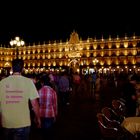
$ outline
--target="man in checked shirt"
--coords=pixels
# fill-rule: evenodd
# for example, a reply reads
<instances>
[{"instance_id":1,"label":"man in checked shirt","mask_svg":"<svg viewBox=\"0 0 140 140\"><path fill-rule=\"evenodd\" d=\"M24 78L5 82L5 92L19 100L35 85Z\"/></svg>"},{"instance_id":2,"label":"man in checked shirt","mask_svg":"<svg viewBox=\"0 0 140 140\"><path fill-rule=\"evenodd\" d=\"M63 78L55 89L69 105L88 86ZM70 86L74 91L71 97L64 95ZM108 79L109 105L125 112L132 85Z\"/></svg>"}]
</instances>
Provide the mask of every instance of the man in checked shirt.
<instances>
[{"instance_id":1,"label":"man in checked shirt","mask_svg":"<svg viewBox=\"0 0 140 140\"><path fill-rule=\"evenodd\" d=\"M57 95L55 91L51 86L50 81L50 79L48 75L43 75L41 79L42 88L39 90L39 94L40 98L39 97L40 112L41 122L41 126L42 130L41 130L43 134L42 135L44 139L48 138L52 138L53 134L52 135L53 125L56 119L57 115Z\"/></svg>"}]
</instances>

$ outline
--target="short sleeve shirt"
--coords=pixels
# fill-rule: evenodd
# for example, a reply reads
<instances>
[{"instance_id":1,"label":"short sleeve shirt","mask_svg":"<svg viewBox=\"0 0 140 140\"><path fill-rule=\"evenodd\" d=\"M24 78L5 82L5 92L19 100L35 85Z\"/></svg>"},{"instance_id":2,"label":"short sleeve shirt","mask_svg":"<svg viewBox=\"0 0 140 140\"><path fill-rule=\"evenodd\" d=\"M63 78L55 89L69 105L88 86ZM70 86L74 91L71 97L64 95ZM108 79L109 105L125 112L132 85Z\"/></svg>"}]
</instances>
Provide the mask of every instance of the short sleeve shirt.
<instances>
[{"instance_id":1,"label":"short sleeve shirt","mask_svg":"<svg viewBox=\"0 0 140 140\"><path fill-rule=\"evenodd\" d=\"M39 97L38 93L34 84L32 80L23 76L19 75L12 75L0 81L0 105L2 117L2 126L5 128L16 128L29 126L31 125L30 118L29 101L30 100L34 99Z\"/></svg>"}]
</instances>

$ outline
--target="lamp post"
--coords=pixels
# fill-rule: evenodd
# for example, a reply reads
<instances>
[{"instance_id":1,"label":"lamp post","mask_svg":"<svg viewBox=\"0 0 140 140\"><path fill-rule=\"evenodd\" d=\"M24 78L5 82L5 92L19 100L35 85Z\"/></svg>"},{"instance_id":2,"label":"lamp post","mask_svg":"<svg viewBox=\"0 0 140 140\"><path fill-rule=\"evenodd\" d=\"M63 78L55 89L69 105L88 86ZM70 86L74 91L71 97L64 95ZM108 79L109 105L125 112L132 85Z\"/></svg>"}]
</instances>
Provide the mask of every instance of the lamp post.
<instances>
[{"instance_id":1,"label":"lamp post","mask_svg":"<svg viewBox=\"0 0 140 140\"><path fill-rule=\"evenodd\" d=\"M15 46L16 52L16 58L18 58L18 47L26 45L25 44L25 42L24 41L19 38L21 37L15 37L15 39L10 41L10 44L11 46Z\"/></svg>"}]
</instances>

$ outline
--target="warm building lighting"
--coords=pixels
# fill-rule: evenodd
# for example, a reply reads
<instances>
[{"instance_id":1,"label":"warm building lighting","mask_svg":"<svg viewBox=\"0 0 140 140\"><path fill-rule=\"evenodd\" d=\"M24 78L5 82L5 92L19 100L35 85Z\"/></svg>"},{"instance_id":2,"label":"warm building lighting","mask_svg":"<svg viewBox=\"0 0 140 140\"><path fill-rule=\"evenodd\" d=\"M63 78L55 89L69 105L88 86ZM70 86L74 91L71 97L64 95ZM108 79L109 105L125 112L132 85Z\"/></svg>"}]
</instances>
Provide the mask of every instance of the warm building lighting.
<instances>
[{"instance_id":1,"label":"warm building lighting","mask_svg":"<svg viewBox=\"0 0 140 140\"><path fill-rule=\"evenodd\" d=\"M124 47L127 48L128 46L128 42L124 42Z\"/></svg>"},{"instance_id":2,"label":"warm building lighting","mask_svg":"<svg viewBox=\"0 0 140 140\"><path fill-rule=\"evenodd\" d=\"M112 43L108 43L108 48L111 49L112 45Z\"/></svg>"},{"instance_id":3,"label":"warm building lighting","mask_svg":"<svg viewBox=\"0 0 140 140\"><path fill-rule=\"evenodd\" d=\"M120 48L120 42L117 42L116 44L116 48Z\"/></svg>"},{"instance_id":4,"label":"warm building lighting","mask_svg":"<svg viewBox=\"0 0 140 140\"><path fill-rule=\"evenodd\" d=\"M93 46L94 50L98 49L97 48L97 43L94 43Z\"/></svg>"},{"instance_id":5,"label":"warm building lighting","mask_svg":"<svg viewBox=\"0 0 140 140\"><path fill-rule=\"evenodd\" d=\"M109 35L109 41L111 41L111 35Z\"/></svg>"},{"instance_id":6,"label":"warm building lighting","mask_svg":"<svg viewBox=\"0 0 140 140\"><path fill-rule=\"evenodd\" d=\"M95 58L93 61L94 65L95 64L99 62L99 60Z\"/></svg>"},{"instance_id":7,"label":"warm building lighting","mask_svg":"<svg viewBox=\"0 0 140 140\"><path fill-rule=\"evenodd\" d=\"M119 36L117 34L117 40L119 40Z\"/></svg>"},{"instance_id":8,"label":"warm building lighting","mask_svg":"<svg viewBox=\"0 0 140 140\"><path fill-rule=\"evenodd\" d=\"M11 61L17 56L25 61L24 69L25 68L31 68L30 72L34 67L34 69L38 68L37 72L39 72L42 67L44 68L44 71L49 70L48 67L53 67L56 72L58 67L62 67L62 70L69 68L72 68L74 72L76 72L78 68L80 73L81 72L87 71L88 75L90 72L87 68L88 66L90 70L94 65L94 68L97 72L102 67L106 68L104 71L102 68L102 72L106 71L108 73L112 73L112 69L115 69L118 73L126 66L128 66L128 68L123 70L126 72L129 72L131 68L132 71L138 72L138 68L140 61L140 56L139 58L140 50L139 45L140 41L140 37L134 35L131 37L127 37L127 36L119 38L118 34L114 39L110 34L107 39L103 38L103 34L100 39L92 38L88 37L86 40L82 40L82 38L79 38L78 34L75 32L73 32L70 37L70 39L68 39L63 43L61 39L58 43L56 41L52 41L47 43L36 45L34 42L33 45L32 45L21 47L19 47L24 45L24 41L19 38L20 37L15 37L15 39L10 41L10 45L15 47L7 47L9 46L4 47L0 47L0 67L2 68L7 67L11 67ZM10 65L6 64L7 61ZM111 68L108 70L107 68Z\"/></svg>"}]
</instances>

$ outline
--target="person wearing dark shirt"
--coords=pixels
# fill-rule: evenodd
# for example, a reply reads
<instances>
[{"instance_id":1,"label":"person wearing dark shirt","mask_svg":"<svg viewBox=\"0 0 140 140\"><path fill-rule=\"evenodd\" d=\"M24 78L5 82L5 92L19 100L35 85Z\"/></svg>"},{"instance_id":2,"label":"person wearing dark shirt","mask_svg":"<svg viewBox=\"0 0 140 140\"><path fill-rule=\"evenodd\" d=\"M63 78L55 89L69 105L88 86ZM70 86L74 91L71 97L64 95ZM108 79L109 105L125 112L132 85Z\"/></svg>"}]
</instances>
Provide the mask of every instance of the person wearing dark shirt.
<instances>
[{"instance_id":1,"label":"person wearing dark shirt","mask_svg":"<svg viewBox=\"0 0 140 140\"><path fill-rule=\"evenodd\" d=\"M136 97L136 87L135 89L136 83L136 78L137 80L136 75L132 75L124 85L123 90L123 99L127 102L125 103L126 105L126 113L127 117L137 116L136 115L136 104L137 106Z\"/></svg>"}]
</instances>

